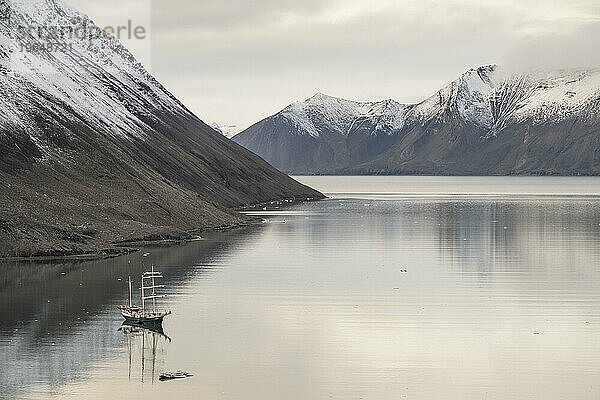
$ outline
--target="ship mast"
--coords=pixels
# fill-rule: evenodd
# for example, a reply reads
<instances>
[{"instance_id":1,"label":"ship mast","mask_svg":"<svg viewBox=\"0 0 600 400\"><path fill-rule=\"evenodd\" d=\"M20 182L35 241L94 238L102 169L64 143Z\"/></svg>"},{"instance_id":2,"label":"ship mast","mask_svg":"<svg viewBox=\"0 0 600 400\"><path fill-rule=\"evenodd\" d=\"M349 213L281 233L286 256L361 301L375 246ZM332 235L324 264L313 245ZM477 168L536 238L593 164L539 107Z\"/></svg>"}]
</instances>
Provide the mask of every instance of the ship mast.
<instances>
[{"instance_id":1,"label":"ship mast","mask_svg":"<svg viewBox=\"0 0 600 400\"><path fill-rule=\"evenodd\" d=\"M156 304L156 299L166 297L163 295L157 295L155 289L158 288L164 288L164 285L156 285L155 279L163 278L160 272L154 271L154 264L152 264L152 268L150 272L144 272L142 276L142 284L141 288L142 298L142 312L145 313L145 300L152 299L153 309L153 313L157 313ZM151 286L145 286L145 279L150 279ZM147 296L145 294L145 290L149 290L147 289L151 290L151 294Z\"/></svg>"},{"instance_id":2,"label":"ship mast","mask_svg":"<svg viewBox=\"0 0 600 400\"><path fill-rule=\"evenodd\" d=\"M128 279L129 291L129 307L131 310L132 304L132 286L131 277L130 275Z\"/></svg>"},{"instance_id":3,"label":"ship mast","mask_svg":"<svg viewBox=\"0 0 600 400\"><path fill-rule=\"evenodd\" d=\"M145 303L144 288L145 290L144 283L144 277L142 274L141 291L141 296L142 310L142 314L146 313L145 312Z\"/></svg>"},{"instance_id":4,"label":"ship mast","mask_svg":"<svg viewBox=\"0 0 600 400\"><path fill-rule=\"evenodd\" d=\"M154 264L152 264L151 269L152 279L151 277L152 289L152 296L153 308L153 312L156 313L156 308L155 285Z\"/></svg>"}]
</instances>

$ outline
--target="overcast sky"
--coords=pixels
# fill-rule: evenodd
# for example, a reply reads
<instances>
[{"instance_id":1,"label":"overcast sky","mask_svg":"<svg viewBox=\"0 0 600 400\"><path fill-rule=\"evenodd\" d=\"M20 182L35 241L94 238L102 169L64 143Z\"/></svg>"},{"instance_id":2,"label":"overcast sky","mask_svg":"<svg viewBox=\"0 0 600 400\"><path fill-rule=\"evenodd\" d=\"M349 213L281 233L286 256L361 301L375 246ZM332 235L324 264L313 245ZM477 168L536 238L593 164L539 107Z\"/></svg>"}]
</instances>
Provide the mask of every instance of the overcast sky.
<instances>
[{"instance_id":1,"label":"overcast sky","mask_svg":"<svg viewBox=\"0 0 600 400\"><path fill-rule=\"evenodd\" d=\"M372 0L65 0L86 12L101 26L120 24L129 20L149 28L150 40L127 44L158 79L204 121L236 126L240 130L296 101L305 99L318 92L356 100L380 100L390 98L403 102L417 102L429 96L469 68L495 63L523 67L583 67L600 66L600 0Z\"/></svg>"}]
</instances>

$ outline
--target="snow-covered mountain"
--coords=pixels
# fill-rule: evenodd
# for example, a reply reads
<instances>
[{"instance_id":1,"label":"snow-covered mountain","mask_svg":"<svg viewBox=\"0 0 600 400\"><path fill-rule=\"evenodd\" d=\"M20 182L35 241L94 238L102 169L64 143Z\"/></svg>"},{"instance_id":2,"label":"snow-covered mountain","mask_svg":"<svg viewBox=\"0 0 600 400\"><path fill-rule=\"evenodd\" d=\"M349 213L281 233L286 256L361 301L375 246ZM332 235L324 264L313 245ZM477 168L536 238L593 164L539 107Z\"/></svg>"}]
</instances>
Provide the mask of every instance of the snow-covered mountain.
<instances>
[{"instance_id":1,"label":"snow-covered mountain","mask_svg":"<svg viewBox=\"0 0 600 400\"><path fill-rule=\"evenodd\" d=\"M292 104L280 112L256 124L237 135L232 139L267 159L273 165L283 170L298 172L313 172L348 165L351 159L367 159L369 152L363 155L361 147L355 155L347 144L354 140L368 143L372 146L389 141L390 135L403 128L406 113L411 109L392 100L376 102L355 102L318 93L305 101Z\"/></svg>"},{"instance_id":2,"label":"snow-covered mountain","mask_svg":"<svg viewBox=\"0 0 600 400\"><path fill-rule=\"evenodd\" d=\"M403 105L392 101L373 103L360 103L319 95L301 103L293 104L277 114L256 124L234 137L235 141L255 152L284 171L295 173L394 173L461 174L600 174L598 138L600 111L600 70L512 71L496 66L486 66L470 70L431 97L418 104Z\"/></svg>"},{"instance_id":3,"label":"snow-covered mountain","mask_svg":"<svg viewBox=\"0 0 600 400\"><path fill-rule=\"evenodd\" d=\"M223 135L226 137L230 138L236 135L240 131L237 131L237 125L228 124L230 125L222 124L220 124L216 122L212 122L214 123L209 124L214 130Z\"/></svg>"},{"instance_id":4,"label":"snow-covered mountain","mask_svg":"<svg viewBox=\"0 0 600 400\"><path fill-rule=\"evenodd\" d=\"M517 72L503 69L497 66L488 66L468 71L455 81L432 97L415 107L414 119L428 120L444 113L451 107L455 106L461 118L467 123L488 131L490 136L512 124L526 123L537 124L552 122L557 123L575 115L598 111L597 102L600 97L600 70L573 70Z\"/></svg>"},{"instance_id":5,"label":"snow-covered mountain","mask_svg":"<svg viewBox=\"0 0 600 400\"><path fill-rule=\"evenodd\" d=\"M293 127L298 134L307 134L314 137L319 137L322 133L329 132L344 134L358 128L361 122L373 122L375 126L371 134L389 133L402 127L403 120L402 116L406 107L392 100L377 102L355 102L319 93L303 102L291 104L280 113L282 118Z\"/></svg>"},{"instance_id":6,"label":"snow-covered mountain","mask_svg":"<svg viewBox=\"0 0 600 400\"><path fill-rule=\"evenodd\" d=\"M58 0L11 0L9 17L0 20L0 255L80 252L91 251L114 242L187 236L189 231L248 223L247 218L228 208L286 197L318 197L318 193L288 178L251 153L216 132L196 117L150 75L116 39L103 35L91 37L100 31L87 16Z\"/></svg>"},{"instance_id":7,"label":"snow-covered mountain","mask_svg":"<svg viewBox=\"0 0 600 400\"><path fill-rule=\"evenodd\" d=\"M142 138L146 136L150 124L159 120L148 111L148 105L167 111L176 112L184 107L149 75L117 39L104 36L93 39L81 39L66 33L61 37L51 37L49 29L81 29L86 36L92 33L95 26L87 16L61 2L52 0L11 0L11 20L2 21L2 34L0 38L0 51L2 55L2 64L0 108L5 116L0 122L3 131L26 131L44 157L55 159L65 155L44 137L47 131L34 129L38 115L35 111L39 106L40 98L58 99L68 108L67 112L84 116L89 123L102 127L106 136L126 138ZM56 46L54 50L34 50L26 48L33 45ZM59 50L60 45L68 46L67 51Z\"/></svg>"}]
</instances>

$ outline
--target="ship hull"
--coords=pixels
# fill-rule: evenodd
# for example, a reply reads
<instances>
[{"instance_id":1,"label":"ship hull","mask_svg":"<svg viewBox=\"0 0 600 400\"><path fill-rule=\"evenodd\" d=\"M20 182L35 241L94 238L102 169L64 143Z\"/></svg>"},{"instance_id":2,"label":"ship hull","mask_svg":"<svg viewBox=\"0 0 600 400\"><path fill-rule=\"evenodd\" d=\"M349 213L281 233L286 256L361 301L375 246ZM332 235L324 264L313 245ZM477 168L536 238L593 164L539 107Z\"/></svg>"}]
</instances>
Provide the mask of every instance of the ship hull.
<instances>
[{"instance_id":1,"label":"ship hull","mask_svg":"<svg viewBox=\"0 0 600 400\"><path fill-rule=\"evenodd\" d=\"M124 318L126 323L134 324L139 325L161 325L164 317L170 314L170 311L162 312L151 312L153 313L144 312L138 307L134 307L120 306L119 308L121 312L122 317Z\"/></svg>"},{"instance_id":2,"label":"ship hull","mask_svg":"<svg viewBox=\"0 0 600 400\"><path fill-rule=\"evenodd\" d=\"M123 315L124 318L126 322L134 324L145 325L158 325L162 324L164 317L165 316L155 317L135 317Z\"/></svg>"}]
</instances>

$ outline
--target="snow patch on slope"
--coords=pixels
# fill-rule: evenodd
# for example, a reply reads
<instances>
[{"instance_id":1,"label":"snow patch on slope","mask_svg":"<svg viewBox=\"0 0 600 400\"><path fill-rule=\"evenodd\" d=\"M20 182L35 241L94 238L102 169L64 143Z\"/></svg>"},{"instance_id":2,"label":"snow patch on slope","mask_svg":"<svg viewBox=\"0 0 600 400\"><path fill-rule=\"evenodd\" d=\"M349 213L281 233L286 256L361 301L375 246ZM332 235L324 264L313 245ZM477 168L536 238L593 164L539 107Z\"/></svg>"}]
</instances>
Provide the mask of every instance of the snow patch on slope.
<instances>
[{"instance_id":1,"label":"snow patch on slope","mask_svg":"<svg viewBox=\"0 0 600 400\"><path fill-rule=\"evenodd\" d=\"M585 111L596 112L591 106L600 99L600 70L522 71L512 71L492 65L469 70L456 80L425 101L415 106L411 118L422 123L437 119L442 120L456 110L461 118L467 123L488 131L488 136L495 135L510 123L520 123L528 120L535 124L552 121L556 122Z\"/></svg>"},{"instance_id":2,"label":"snow patch on slope","mask_svg":"<svg viewBox=\"0 0 600 400\"><path fill-rule=\"evenodd\" d=\"M105 134L126 139L143 138L149 127L140 119L149 120L155 118L148 110L149 106L160 109L174 111L182 109L180 103L151 77L117 39L105 35L99 38L87 38L67 37L59 41L69 46L65 51L26 51L22 45L57 41L47 37L40 38L35 31L27 28L43 27L78 28L90 32L96 28L92 21L84 14L58 0L11 0L11 21L0 21L0 55L3 60L0 64L0 131L19 129L28 133L41 152L51 158L52 151L45 142L44 133L31 128L43 112L49 110L60 114L61 118L75 118L77 123L84 122ZM58 107L62 103L67 107Z\"/></svg>"},{"instance_id":3,"label":"snow patch on slope","mask_svg":"<svg viewBox=\"0 0 600 400\"><path fill-rule=\"evenodd\" d=\"M566 70L541 73L532 76L531 80L534 86L533 93L524 106L514 114L517 121L532 119L534 123L542 123L548 121L560 121L574 115L588 111L598 113L599 109L593 106L600 98L600 69L596 70Z\"/></svg>"}]
</instances>

